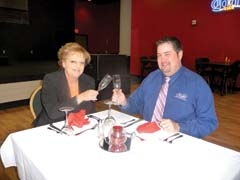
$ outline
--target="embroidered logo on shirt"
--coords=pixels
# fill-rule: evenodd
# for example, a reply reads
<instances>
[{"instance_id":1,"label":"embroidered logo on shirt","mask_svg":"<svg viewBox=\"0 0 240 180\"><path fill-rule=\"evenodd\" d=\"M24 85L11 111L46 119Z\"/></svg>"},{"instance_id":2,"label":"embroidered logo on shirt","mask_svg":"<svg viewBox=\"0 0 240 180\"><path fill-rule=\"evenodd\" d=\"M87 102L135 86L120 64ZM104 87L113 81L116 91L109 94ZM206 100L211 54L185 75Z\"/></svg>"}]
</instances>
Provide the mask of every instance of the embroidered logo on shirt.
<instances>
[{"instance_id":1,"label":"embroidered logo on shirt","mask_svg":"<svg viewBox=\"0 0 240 180\"><path fill-rule=\"evenodd\" d=\"M176 98L184 101L187 101L187 97L188 98L187 94L181 93L177 93L175 96Z\"/></svg>"}]
</instances>

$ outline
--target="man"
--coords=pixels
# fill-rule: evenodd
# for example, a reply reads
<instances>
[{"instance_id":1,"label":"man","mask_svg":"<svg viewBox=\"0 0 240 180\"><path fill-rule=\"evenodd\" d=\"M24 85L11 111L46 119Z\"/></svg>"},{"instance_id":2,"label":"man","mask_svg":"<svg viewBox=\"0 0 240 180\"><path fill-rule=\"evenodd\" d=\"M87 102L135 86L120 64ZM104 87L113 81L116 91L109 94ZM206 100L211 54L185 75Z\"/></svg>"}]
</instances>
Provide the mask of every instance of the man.
<instances>
[{"instance_id":1,"label":"man","mask_svg":"<svg viewBox=\"0 0 240 180\"><path fill-rule=\"evenodd\" d=\"M188 134L195 137L202 138L210 134L217 128L218 124L215 109L213 96L210 88L203 78L196 73L191 71L182 65L183 52L181 42L175 37L165 37L156 42L157 48L157 60L159 68L148 75L137 89L132 93L128 99L124 95L121 90L114 89L113 92L112 100L118 102L121 110L132 114L137 113L141 114L145 120L150 121L154 120L159 123L160 127L169 132L180 132ZM162 104L163 114L159 115L157 111L155 105L158 104L159 93L160 93L166 77L170 79L167 90L165 103ZM154 119L156 114L159 119Z\"/></svg>"}]
</instances>

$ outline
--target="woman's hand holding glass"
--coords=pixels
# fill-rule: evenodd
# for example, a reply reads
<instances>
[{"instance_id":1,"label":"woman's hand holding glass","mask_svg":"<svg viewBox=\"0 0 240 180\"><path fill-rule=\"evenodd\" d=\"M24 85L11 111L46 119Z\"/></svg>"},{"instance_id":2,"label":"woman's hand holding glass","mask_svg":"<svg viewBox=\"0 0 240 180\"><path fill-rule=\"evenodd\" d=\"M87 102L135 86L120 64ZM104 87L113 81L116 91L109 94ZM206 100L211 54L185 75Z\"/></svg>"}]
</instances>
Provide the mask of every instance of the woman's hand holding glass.
<instances>
[{"instance_id":1,"label":"woman's hand holding glass","mask_svg":"<svg viewBox=\"0 0 240 180\"><path fill-rule=\"evenodd\" d=\"M97 100L97 95L98 97L99 92L95 90L87 90L81 93L77 96L78 102L79 103L83 102L84 101L93 101Z\"/></svg>"},{"instance_id":2,"label":"woman's hand holding glass","mask_svg":"<svg viewBox=\"0 0 240 180\"><path fill-rule=\"evenodd\" d=\"M98 91L100 91L104 89L110 84L112 80L112 76L111 76L108 74L106 74L102 79L99 84L98 87Z\"/></svg>"}]
</instances>

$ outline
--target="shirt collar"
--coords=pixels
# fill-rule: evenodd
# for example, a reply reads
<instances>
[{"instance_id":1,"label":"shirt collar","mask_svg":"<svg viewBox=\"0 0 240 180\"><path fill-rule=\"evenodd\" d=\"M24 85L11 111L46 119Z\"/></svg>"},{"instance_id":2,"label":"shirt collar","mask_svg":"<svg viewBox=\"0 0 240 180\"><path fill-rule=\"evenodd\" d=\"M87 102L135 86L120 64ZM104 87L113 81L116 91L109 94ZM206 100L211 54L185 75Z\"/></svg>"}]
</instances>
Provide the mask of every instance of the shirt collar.
<instances>
[{"instance_id":1,"label":"shirt collar","mask_svg":"<svg viewBox=\"0 0 240 180\"><path fill-rule=\"evenodd\" d=\"M177 72L171 76L170 75L170 79L169 83L172 83L173 82L182 74L183 70L183 66L181 66Z\"/></svg>"}]
</instances>

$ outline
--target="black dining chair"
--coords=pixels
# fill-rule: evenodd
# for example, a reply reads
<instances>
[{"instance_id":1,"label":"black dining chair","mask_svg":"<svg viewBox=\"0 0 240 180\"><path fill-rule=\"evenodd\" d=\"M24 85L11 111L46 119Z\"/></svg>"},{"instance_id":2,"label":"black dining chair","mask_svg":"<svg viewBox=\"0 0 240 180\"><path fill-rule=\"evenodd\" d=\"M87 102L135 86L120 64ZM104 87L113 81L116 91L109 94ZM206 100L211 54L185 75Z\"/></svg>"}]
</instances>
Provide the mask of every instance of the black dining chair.
<instances>
[{"instance_id":1,"label":"black dining chair","mask_svg":"<svg viewBox=\"0 0 240 180\"><path fill-rule=\"evenodd\" d=\"M240 79L240 60L237 60L233 62L230 66L228 72L227 70L226 79L227 77L226 82L226 92L228 92L233 93L237 88L237 82L239 77Z\"/></svg>"},{"instance_id":2,"label":"black dining chair","mask_svg":"<svg viewBox=\"0 0 240 180\"><path fill-rule=\"evenodd\" d=\"M154 56L150 57L154 59L150 59L150 58L145 56L141 56L140 58L141 70L141 81L150 73L158 68L158 66L157 59L155 58L152 57Z\"/></svg>"},{"instance_id":3,"label":"black dining chair","mask_svg":"<svg viewBox=\"0 0 240 180\"><path fill-rule=\"evenodd\" d=\"M196 72L204 78L207 82L209 85L211 82L211 74L212 70L211 69L208 65L207 63L211 62L210 61L210 59L206 57L198 57L200 58L196 58L195 61L195 68Z\"/></svg>"}]
</instances>

